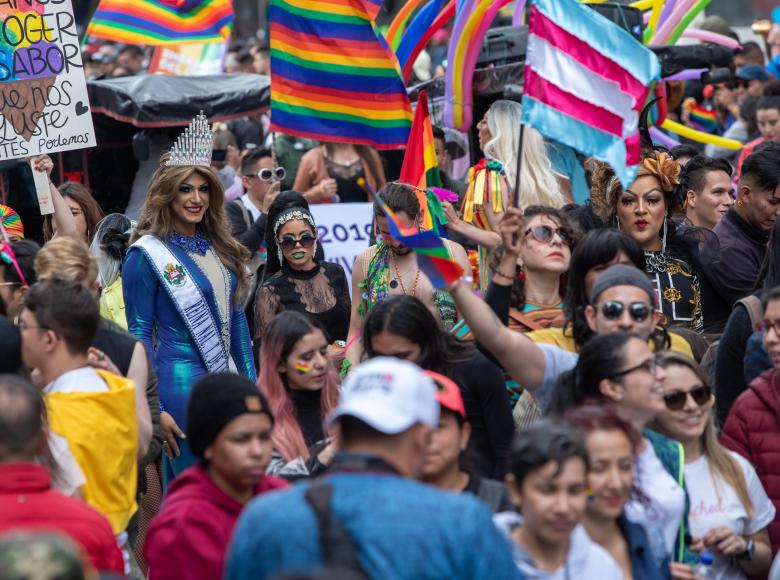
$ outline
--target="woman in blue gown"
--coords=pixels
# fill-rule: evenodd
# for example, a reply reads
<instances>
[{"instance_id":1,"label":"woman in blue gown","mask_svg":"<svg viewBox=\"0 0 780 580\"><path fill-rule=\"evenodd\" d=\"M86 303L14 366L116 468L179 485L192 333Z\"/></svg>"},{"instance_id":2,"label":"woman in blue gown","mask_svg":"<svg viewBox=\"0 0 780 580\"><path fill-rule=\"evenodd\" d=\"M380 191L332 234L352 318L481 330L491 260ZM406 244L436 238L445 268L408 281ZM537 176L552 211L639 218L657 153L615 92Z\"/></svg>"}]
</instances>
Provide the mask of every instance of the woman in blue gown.
<instances>
[{"instance_id":1,"label":"woman in blue gown","mask_svg":"<svg viewBox=\"0 0 780 580\"><path fill-rule=\"evenodd\" d=\"M186 444L186 409L192 386L205 373L234 371L256 380L248 327L241 301L247 282L245 250L230 236L223 211L224 192L219 180L208 166L208 154L193 162L193 156L184 155L175 148L164 156L150 183L149 190L123 266L123 286L129 330L145 344L158 376L165 452L164 479L166 483L196 461Z\"/></svg>"}]
</instances>

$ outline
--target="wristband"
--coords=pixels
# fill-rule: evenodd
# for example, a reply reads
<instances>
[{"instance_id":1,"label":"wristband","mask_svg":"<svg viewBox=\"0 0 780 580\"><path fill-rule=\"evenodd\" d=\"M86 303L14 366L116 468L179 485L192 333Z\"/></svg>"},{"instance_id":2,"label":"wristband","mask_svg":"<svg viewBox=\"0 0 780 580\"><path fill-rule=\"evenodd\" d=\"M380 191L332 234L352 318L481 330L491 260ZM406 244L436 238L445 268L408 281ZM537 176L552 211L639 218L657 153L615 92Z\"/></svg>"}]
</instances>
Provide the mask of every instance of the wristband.
<instances>
[{"instance_id":1,"label":"wristband","mask_svg":"<svg viewBox=\"0 0 780 580\"><path fill-rule=\"evenodd\" d=\"M502 277L508 280L514 280L514 275L510 275L501 271L497 269L495 270L494 271L494 276L497 275Z\"/></svg>"}]
</instances>

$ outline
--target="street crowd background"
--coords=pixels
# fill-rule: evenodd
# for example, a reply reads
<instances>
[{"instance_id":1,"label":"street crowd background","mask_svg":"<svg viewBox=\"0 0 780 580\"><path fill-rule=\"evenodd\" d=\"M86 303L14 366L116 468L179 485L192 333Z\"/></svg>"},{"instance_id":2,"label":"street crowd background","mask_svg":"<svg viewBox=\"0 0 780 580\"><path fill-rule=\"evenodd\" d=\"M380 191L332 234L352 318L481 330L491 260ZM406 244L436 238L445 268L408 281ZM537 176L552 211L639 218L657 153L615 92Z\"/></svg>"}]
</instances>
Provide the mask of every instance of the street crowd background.
<instances>
[{"instance_id":1,"label":"street crowd background","mask_svg":"<svg viewBox=\"0 0 780 580\"><path fill-rule=\"evenodd\" d=\"M87 112L95 148L43 144L37 156L2 155L0 173L0 579L487 578L780 579L780 135L780 6L764 3L669 0L582 4L576 0L479 1L275 0L257 5L223 0L103 0L95 6L73 5L88 100L75 105L74 127ZM34 142L39 133L19 129L8 91L42 79L24 76L12 21L20 7L0 8L0 64L15 75L3 86L3 140Z\"/></svg>"}]
</instances>

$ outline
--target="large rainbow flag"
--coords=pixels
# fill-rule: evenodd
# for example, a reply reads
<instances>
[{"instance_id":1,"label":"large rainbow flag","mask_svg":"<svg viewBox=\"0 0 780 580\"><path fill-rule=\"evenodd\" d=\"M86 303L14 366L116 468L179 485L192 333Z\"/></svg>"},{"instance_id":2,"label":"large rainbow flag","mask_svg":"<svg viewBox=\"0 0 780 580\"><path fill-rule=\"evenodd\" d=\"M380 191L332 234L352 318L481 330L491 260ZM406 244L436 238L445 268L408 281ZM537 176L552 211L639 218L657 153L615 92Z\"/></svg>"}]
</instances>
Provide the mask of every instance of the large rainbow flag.
<instances>
[{"instance_id":1,"label":"large rainbow flag","mask_svg":"<svg viewBox=\"0 0 780 580\"><path fill-rule=\"evenodd\" d=\"M271 61L271 129L283 133L320 140L371 145L379 149L402 148L406 143L412 118L411 108L397 60L381 34L375 30L373 20L382 4L377 0L270 0L269 9Z\"/></svg>"},{"instance_id":2,"label":"large rainbow flag","mask_svg":"<svg viewBox=\"0 0 780 580\"><path fill-rule=\"evenodd\" d=\"M86 30L86 36L101 38L123 43L150 45L178 45L184 43L200 43L223 42L229 38L234 17L234 13L231 0L100 0L96 11Z\"/></svg>"}]
</instances>

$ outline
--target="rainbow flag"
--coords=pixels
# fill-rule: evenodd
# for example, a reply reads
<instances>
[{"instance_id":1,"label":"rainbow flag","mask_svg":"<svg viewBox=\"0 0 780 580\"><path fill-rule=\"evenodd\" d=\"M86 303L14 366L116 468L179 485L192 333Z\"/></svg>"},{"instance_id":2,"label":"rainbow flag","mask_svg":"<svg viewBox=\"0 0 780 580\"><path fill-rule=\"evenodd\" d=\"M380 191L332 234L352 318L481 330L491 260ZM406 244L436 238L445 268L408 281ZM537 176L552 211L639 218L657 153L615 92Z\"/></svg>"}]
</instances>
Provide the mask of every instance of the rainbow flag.
<instances>
[{"instance_id":1,"label":"rainbow flag","mask_svg":"<svg viewBox=\"0 0 780 580\"><path fill-rule=\"evenodd\" d=\"M371 145L379 149L402 148L406 143L412 118L411 108L397 60L381 34L375 30L373 20L382 5L378 0L270 0L269 9L271 61L271 129L287 134L326 141Z\"/></svg>"},{"instance_id":2,"label":"rainbow flag","mask_svg":"<svg viewBox=\"0 0 780 580\"><path fill-rule=\"evenodd\" d=\"M689 124L695 129L708 133L717 133L718 129L718 121L716 111L707 108L695 102L688 105L683 106L688 109L689 115Z\"/></svg>"},{"instance_id":3,"label":"rainbow flag","mask_svg":"<svg viewBox=\"0 0 780 580\"><path fill-rule=\"evenodd\" d=\"M86 36L96 37L123 43L159 46L187 43L202 43L225 42L230 36L234 15L231 0L100 0L96 11L86 30Z\"/></svg>"},{"instance_id":4,"label":"rainbow flag","mask_svg":"<svg viewBox=\"0 0 780 580\"><path fill-rule=\"evenodd\" d=\"M387 217L389 232L394 238L416 252L418 265L423 274L427 276L435 288L440 289L445 288L460 278L464 272L462 268L452 257L442 238L432 231L419 231L407 228L403 226L393 212L378 195L371 195Z\"/></svg>"},{"instance_id":5,"label":"rainbow flag","mask_svg":"<svg viewBox=\"0 0 780 580\"><path fill-rule=\"evenodd\" d=\"M414 118L407 143L399 178L400 182L415 186L417 195L420 205L424 210L422 227L426 230L436 229L430 212L426 210L428 203L426 189L433 187L441 187L442 183L437 163L432 129L427 100L427 95L425 91L421 91L418 100Z\"/></svg>"}]
</instances>

